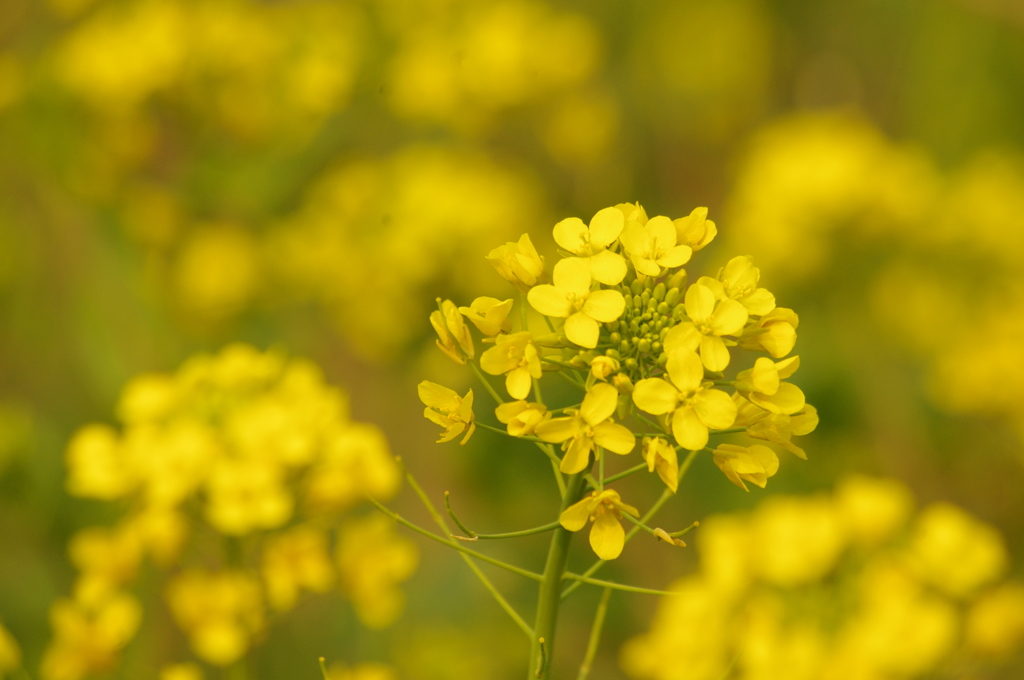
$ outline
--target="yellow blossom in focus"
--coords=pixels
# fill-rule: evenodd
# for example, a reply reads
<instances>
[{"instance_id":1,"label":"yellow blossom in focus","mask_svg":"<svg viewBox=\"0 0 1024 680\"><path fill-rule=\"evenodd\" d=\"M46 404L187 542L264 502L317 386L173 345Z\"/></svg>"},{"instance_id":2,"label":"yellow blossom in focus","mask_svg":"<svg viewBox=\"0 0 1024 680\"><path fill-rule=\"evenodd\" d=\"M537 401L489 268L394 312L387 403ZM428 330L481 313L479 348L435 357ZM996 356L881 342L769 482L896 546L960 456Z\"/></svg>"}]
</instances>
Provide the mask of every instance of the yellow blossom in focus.
<instances>
[{"instance_id":1,"label":"yellow blossom in focus","mask_svg":"<svg viewBox=\"0 0 1024 680\"><path fill-rule=\"evenodd\" d=\"M671 416L671 429L678 444L689 450L700 450L708 443L709 429L725 429L733 424L736 414L736 405L726 393L712 388L703 381L704 373L700 358L692 351L678 350L670 353L666 369L669 380L658 378L648 378L638 381L634 388L632 398L638 408L654 415Z\"/></svg>"},{"instance_id":2,"label":"yellow blossom in focus","mask_svg":"<svg viewBox=\"0 0 1024 680\"><path fill-rule=\"evenodd\" d=\"M671 220L663 216L656 216L641 226L637 221L630 221L622 233L621 240L637 272L644 275L656 277L661 275L665 269L680 267L689 261L693 251L689 245L677 245L677 233Z\"/></svg>"},{"instance_id":3,"label":"yellow blossom in focus","mask_svg":"<svg viewBox=\"0 0 1024 680\"><path fill-rule=\"evenodd\" d=\"M758 316L766 314L775 309L775 297L766 289L757 287L760 276L759 268L753 266L752 258L748 256L738 256L731 259L719 273L717 279L702 276L697 282L710 288L715 292L718 299L732 299L741 303L747 310L749 314Z\"/></svg>"},{"instance_id":4,"label":"yellow blossom in focus","mask_svg":"<svg viewBox=\"0 0 1024 680\"><path fill-rule=\"evenodd\" d=\"M157 680L203 680L204 676L201 667L193 663L181 663L162 667Z\"/></svg>"},{"instance_id":5,"label":"yellow blossom in focus","mask_svg":"<svg viewBox=\"0 0 1024 680\"><path fill-rule=\"evenodd\" d=\"M748 319L748 312L739 302L729 299L717 300L713 290L696 282L688 288L685 295L685 305L686 313L690 321L681 323L672 328L666 336L664 342L665 350L670 356L677 349L698 351L705 367L710 371L723 371L730 362L729 350L722 336L739 335Z\"/></svg>"},{"instance_id":6,"label":"yellow blossom in focus","mask_svg":"<svg viewBox=\"0 0 1024 680\"><path fill-rule=\"evenodd\" d=\"M738 373L736 379L736 388L739 393L755 405L774 414L794 415L804 409L806 402L803 392L794 384L781 381L794 374L799 367L799 356L794 356L778 362L762 357L757 359L753 368Z\"/></svg>"},{"instance_id":7,"label":"yellow blossom in focus","mask_svg":"<svg viewBox=\"0 0 1024 680\"><path fill-rule=\"evenodd\" d=\"M639 512L633 507L622 502L618 493L610 488L603 491L593 491L591 495L572 505L561 513L559 520L561 526L570 531L579 531L590 521L594 521L589 536L590 545L599 558L606 560L616 559L623 551L625 534L620 522L623 512L639 518Z\"/></svg>"},{"instance_id":8,"label":"yellow blossom in focus","mask_svg":"<svg viewBox=\"0 0 1024 680\"><path fill-rule=\"evenodd\" d=\"M548 442L561 443L564 453L559 469L566 474L575 474L587 468L590 454L596 447L602 447L620 455L629 454L635 446L635 437L629 429L613 422L611 418L617 408L618 392L614 387L606 383L600 383L593 386L587 393L578 411L566 409L570 416L550 419L536 426L535 431L538 437Z\"/></svg>"},{"instance_id":9,"label":"yellow blossom in focus","mask_svg":"<svg viewBox=\"0 0 1024 680\"><path fill-rule=\"evenodd\" d=\"M310 526L298 526L268 540L263 552L262 563L262 574L268 602L272 608L281 611L293 608L302 588L319 593L330 591L334 584L334 571L328 552L328 541L324 534Z\"/></svg>"},{"instance_id":10,"label":"yellow blossom in focus","mask_svg":"<svg viewBox=\"0 0 1024 680\"><path fill-rule=\"evenodd\" d=\"M473 358L475 353L472 338L460 312L456 305L448 300L440 302L441 310L437 310L431 313L430 321L439 337L436 341L437 346L456 363L464 365L466 361Z\"/></svg>"},{"instance_id":11,"label":"yellow blossom in focus","mask_svg":"<svg viewBox=\"0 0 1024 680\"><path fill-rule=\"evenodd\" d=\"M399 615L405 598L397 585L407 579L415 569L418 561L418 552L413 544L395 534L393 522L382 515L372 515L346 524L341 530L336 551L336 560L339 570L339 582L342 590L350 598L361 621L370 628L381 628L390 624Z\"/></svg>"},{"instance_id":12,"label":"yellow blossom in focus","mask_svg":"<svg viewBox=\"0 0 1024 680\"><path fill-rule=\"evenodd\" d=\"M21 650L15 639L4 626L0 623L0 674L5 674L13 671L19 668L22 663L22 655Z\"/></svg>"},{"instance_id":13,"label":"yellow blossom in focus","mask_svg":"<svg viewBox=\"0 0 1024 680\"><path fill-rule=\"evenodd\" d=\"M777 472L779 464L776 454L768 447L761 445L753 445L749 447L721 444L714 450L713 457L714 462L732 483L746 491L748 490L744 482L748 481L762 488L766 486L767 479Z\"/></svg>"},{"instance_id":14,"label":"yellow blossom in focus","mask_svg":"<svg viewBox=\"0 0 1024 680\"><path fill-rule=\"evenodd\" d=\"M254 637L264 626L263 604L258 581L244 572L231 570L209 572L192 569L179 574L168 585L166 596L172 615L188 636L193 651L203 660L216 666L228 666L246 653Z\"/></svg>"},{"instance_id":15,"label":"yellow blossom in focus","mask_svg":"<svg viewBox=\"0 0 1024 680\"><path fill-rule=\"evenodd\" d=\"M687 245L695 252L700 250L710 243L717 234L717 228L714 222L707 219L708 209L704 207L697 207L687 216L672 221L677 233L676 242L681 245Z\"/></svg>"},{"instance_id":16,"label":"yellow blossom in focus","mask_svg":"<svg viewBox=\"0 0 1024 680\"><path fill-rule=\"evenodd\" d=\"M657 471L660 478L673 493L677 492L679 477L679 469L677 453L674 447L661 437L644 437L642 441L642 456L647 463L649 472Z\"/></svg>"},{"instance_id":17,"label":"yellow blossom in focus","mask_svg":"<svg viewBox=\"0 0 1024 680\"><path fill-rule=\"evenodd\" d=\"M544 260L537 252L530 239L528 234L523 234L517 242L509 242L490 251L486 258L501 276L525 293L540 282L544 274Z\"/></svg>"},{"instance_id":18,"label":"yellow blossom in focus","mask_svg":"<svg viewBox=\"0 0 1024 680\"><path fill-rule=\"evenodd\" d=\"M591 290L590 271L586 261L576 256L558 261L552 277L555 285L545 284L531 288L527 298L534 309L547 316L565 319L564 332L569 341L589 349L596 347L601 328L599 324L614 321L621 316L626 307L626 301L618 290Z\"/></svg>"},{"instance_id":19,"label":"yellow blossom in focus","mask_svg":"<svg viewBox=\"0 0 1024 680\"><path fill-rule=\"evenodd\" d=\"M590 375L596 380L605 380L620 369L620 362L612 357L601 355L593 359L590 366Z\"/></svg>"},{"instance_id":20,"label":"yellow blossom in focus","mask_svg":"<svg viewBox=\"0 0 1024 680\"><path fill-rule=\"evenodd\" d=\"M532 334L528 330L512 334L499 336L495 340L495 346L484 352L480 359L480 366L482 370L492 375L506 374L506 388L510 396L517 400L525 399L529 394L533 380L541 378L542 370L539 351L534 343Z\"/></svg>"},{"instance_id":21,"label":"yellow blossom in focus","mask_svg":"<svg viewBox=\"0 0 1024 680\"><path fill-rule=\"evenodd\" d=\"M495 298L483 296L475 299L469 307L460 307L459 311L476 326L483 335L490 337L496 336L500 333L507 333L511 331L511 324L507 317L514 302L510 299L500 301Z\"/></svg>"},{"instance_id":22,"label":"yellow blossom in focus","mask_svg":"<svg viewBox=\"0 0 1024 680\"><path fill-rule=\"evenodd\" d=\"M507 425L507 429L510 435L518 437L529 435L534 433L538 425L546 421L550 416L545 405L536 403L529 403L524 400L502 403L494 409L498 421Z\"/></svg>"},{"instance_id":23,"label":"yellow blossom in focus","mask_svg":"<svg viewBox=\"0 0 1024 680\"><path fill-rule=\"evenodd\" d=\"M994 528L977 520L961 509L949 503L935 503L924 510L917 520L912 540L912 558L922 577L951 595L964 597L1001 576L1007 565L1008 556L1001 537Z\"/></svg>"},{"instance_id":24,"label":"yellow blossom in focus","mask_svg":"<svg viewBox=\"0 0 1024 680\"><path fill-rule=\"evenodd\" d=\"M807 460L806 451L792 442L792 436L803 436L815 430L819 421L815 407L806 403L802 410L791 415L773 413L753 404L738 392L733 395L733 400L737 405L736 426L746 427L746 434L752 438L764 440L778 445L802 459Z\"/></svg>"},{"instance_id":25,"label":"yellow blossom in focus","mask_svg":"<svg viewBox=\"0 0 1024 680\"><path fill-rule=\"evenodd\" d=\"M753 324L745 329L739 339L738 343L741 348L753 351L765 351L774 358L778 359L786 356L792 350L795 345L797 335L795 330L799 324L798 316L789 308L776 308L765 314Z\"/></svg>"},{"instance_id":26,"label":"yellow blossom in focus","mask_svg":"<svg viewBox=\"0 0 1024 680\"><path fill-rule=\"evenodd\" d=\"M470 388L465 397L459 396L455 391L435 383L424 381L418 385L419 397L426 406L423 416L445 429L437 443L451 441L464 431L467 432L459 444L465 444L476 429L472 407L473 403L473 393Z\"/></svg>"},{"instance_id":27,"label":"yellow blossom in focus","mask_svg":"<svg viewBox=\"0 0 1024 680\"><path fill-rule=\"evenodd\" d=\"M615 208L605 208L596 213L587 227L579 218L567 218L556 224L553 230L555 240L557 244L588 264L591 278L606 285L618 285L627 273L626 263L623 256L608 249L619 237L624 227L624 218L622 212Z\"/></svg>"},{"instance_id":28,"label":"yellow blossom in focus","mask_svg":"<svg viewBox=\"0 0 1024 680\"><path fill-rule=\"evenodd\" d=\"M1024 585L1018 582L1008 582L984 593L968 612L965 632L967 644L974 650L982 654L994 656L1006 656L1020 649L1024 641Z\"/></svg>"}]
</instances>

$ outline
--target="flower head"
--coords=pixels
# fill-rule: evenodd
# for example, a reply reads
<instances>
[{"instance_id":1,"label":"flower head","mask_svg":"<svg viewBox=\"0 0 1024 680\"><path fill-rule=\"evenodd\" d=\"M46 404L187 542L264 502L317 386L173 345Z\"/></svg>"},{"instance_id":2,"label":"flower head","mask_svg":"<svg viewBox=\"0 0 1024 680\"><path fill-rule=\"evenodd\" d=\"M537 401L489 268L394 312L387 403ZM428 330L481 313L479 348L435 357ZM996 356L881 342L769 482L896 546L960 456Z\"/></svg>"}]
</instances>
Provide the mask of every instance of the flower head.
<instances>
[{"instance_id":1,"label":"flower head","mask_svg":"<svg viewBox=\"0 0 1024 680\"><path fill-rule=\"evenodd\" d=\"M753 368L738 373L736 381L737 391L758 407L775 414L795 414L803 410L806 402L803 392L795 384L781 381L791 376L799 368L799 357L795 356L776 363L765 357L758 358Z\"/></svg>"},{"instance_id":2,"label":"flower head","mask_svg":"<svg viewBox=\"0 0 1024 680\"><path fill-rule=\"evenodd\" d=\"M701 250L713 240L717 233L716 224L712 221L707 219L708 209L704 207L697 207L687 216L673 221L677 234L677 243L690 246L694 252Z\"/></svg>"},{"instance_id":3,"label":"flower head","mask_svg":"<svg viewBox=\"0 0 1024 680\"><path fill-rule=\"evenodd\" d=\"M692 248L688 245L677 245L677 232L671 220L663 216L656 216L643 225L631 220L624 230L621 238L623 245L628 253L637 272L649 276L659 277L665 269L678 267L688 262L692 254Z\"/></svg>"},{"instance_id":4,"label":"flower head","mask_svg":"<svg viewBox=\"0 0 1024 680\"><path fill-rule=\"evenodd\" d=\"M618 393L614 386L606 383L598 383L591 388L585 396L578 412L574 411L567 417L550 419L536 427L536 434L545 441L562 444L562 448L565 452L560 465L561 471L567 474L575 474L585 469L589 461L589 456L595 447L602 447L622 455L628 454L635 447L635 437L630 430L610 420L617 407Z\"/></svg>"},{"instance_id":5,"label":"flower head","mask_svg":"<svg viewBox=\"0 0 1024 680\"><path fill-rule=\"evenodd\" d=\"M553 285L539 285L529 291L528 300L537 311L550 317L565 318L564 332L568 339L579 346L592 349L596 347L600 332L600 324L615 321L621 316L625 308L625 299L618 290L591 290L592 279L587 262L580 258L568 258L556 263L553 274Z\"/></svg>"},{"instance_id":6,"label":"flower head","mask_svg":"<svg viewBox=\"0 0 1024 680\"><path fill-rule=\"evenodd\" d=\"M748 319L748 312L739 302L729 299L717 300L713 289L696 282L688 288L685 295L685 309L690 321L679 324L671 329L664 339L665 351L670 355L677 348L693 351L699 351L701 359L709 371L722 371L728 366L730 359L729 351L722 336L735 336L741 332Z\"/></svg>"},{"instance_id":7,"label":"flower head","mask_svg":"<svg viewBox=\"0 0 1024 680\"><path fill-rule=\"evenodd\" d=\"M523 234L518 242L509 242L492 250L486 257L500 275L521 291L526 292L538 283L544 273L544 260L537 252L528 234Z\"/></svg>"},{"instance_id":8,"label":"flower head","mask_svg":"<svg viewBox=\"0 0 1024 680\"><path fill-rule=\"evenodd\" d=\"M623 512L639 518L637 509L622 502L619 494L610 488L603 491L595 491L589 496L567 508L560 516L559 522L565 529L575 532L580 530L590 521L594 521L589 536L590 545L599 558L606 560L616 559L622 552L625 536L620 521Z\"/></svg>"},{"instance_id":9,"label":"flower head","mask_svg":"<svg viewBox=\"0 0 1024 680\"><path fill-rule=\"evenodd\" d=\"M776 454L768 447L757 444L747 447L723 444L714 449L713 459L715 463L730 481L744 490L749 491L743 481L750 482L762 488L766 486L767 479L777 472L779 464Z\"/></svg>"},{"instance_id":10,"label":"flower head","mask_svg":"<svg viewBox=\"0 0 1024 680\"><path fill-rule=\"evenodd\" d=\"M622 233L625 221L622 211L615 208L605 208L596 213L587 227L579 218L574 217L565 219L556 224L553 230L554 239L559 246L585 261L589 268L591 277L598 282L608 285L620 284L628 271L623 256L608 249Z\"/></svg>"},{"instance_id":11,"label":"flower head","mask_svg":"<svg viewBox=\"0 0 1024 680\"><path fill-rule=\"evenodd\" d=\"M465 444L473 433L475 429L474 415L472 410L473 394L471 388L464 397L459 396L454 390L429 381L423 381L418 386L418 393L421 400L426 406L423 416L445 429L437 443L447 442L455 438L465 430L467 432L459 444Z\"/></svg>"},{"instance_id":12,"label":"flower head","mask_svg":"<svg viewBox=\"0 0 1024 680\"><path fill-rule=\"evenodd\" d=\"M698 450L706 446L709 435L709 428L724 429L732 425L736 415L736 405L726 393L710 387L710 383L703 382L703 367L699 358L693 351L679 350L669 356L666 368L669 380L658 378L641 379L635 386L633 392L634 403L641 409L654 415L671 415L671 429L678 444L689 450Z\"/></svg>"},{"instance_id":13,"label":"flower head","mask_svg":"<svg viewBox=\"0 0 1024 680\"><path fill-rule=\"evenodd\" d=\"M677 492L679 472L678 457L674 446L661 437L644 437L642 441L642 455L648 465L648 471L652 472L656 470L660 478L673 493Z\"/></svg>"},{"instance_id":14,"label":"flower head","mask_svg":"<svg viewBox=\"0 0 1024 680\"><path fill-rule=\"evenodd\" d=\"M492 375L506 374L506 388L510 396L518 400L525 399L530 392L532 379L540 379L542 372L539 353L532 340L532 334L526 330L515 334L498 336L495 345L482 354L480 361L481 369Z\"/></svg>"},{"instance_id":15,"label":"flower head","mask_svg":"<svg viewBox=\"0 0 1024 680\"><path fill-rule=\"evenodd\" d=\"M472 338L459 310L451 300L446 300L440 303L441 309L431 313L430 322L439 336L436 342L438 347L447 355L459 364L465 365L468 359L472 359L475 353Z\"/></svg>"},{"instance_id":16,"label":"flower head","mask_svg":"<svg viewBox=\"0 0 1024 680\"><path fill-rule=\"evenodd\" d=\"M546 421L550 416L545 405L537 403L530 403L524 400L507 402L496 407L495 414L499 421L507 425L508 434L518 437L533 434L537 426Z\"/></svg>"},{"instance_id":17,"label":"flower head","mask_svg":"<svg viewBox=\"0 0 1024 680\"><path fill-rule=\"evenodd\" d=\"M797 335L796 330L799 324L798 315L791 309L778 307L763 315L752 325L744 330L739 339L738 343L741 348L753 351L764 351L774 358L778 359L787 355L795 345Z\"/></svg>"}]
</instances>

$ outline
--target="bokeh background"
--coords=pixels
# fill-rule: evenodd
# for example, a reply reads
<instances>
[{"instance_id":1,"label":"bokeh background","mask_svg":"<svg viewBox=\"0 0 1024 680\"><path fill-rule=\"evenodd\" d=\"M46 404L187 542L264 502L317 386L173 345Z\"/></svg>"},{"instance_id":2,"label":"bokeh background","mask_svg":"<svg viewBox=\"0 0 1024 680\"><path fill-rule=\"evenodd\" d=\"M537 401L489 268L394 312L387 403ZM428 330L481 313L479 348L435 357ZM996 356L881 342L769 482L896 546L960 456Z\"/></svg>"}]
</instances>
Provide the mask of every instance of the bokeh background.
<instances>
[{"instance_id":1,"label":"bokeh background","mask_svg":"<svg viewBox=\"0 0 1024 680\"><path fill-rule=\"evenodd\" d=\"M551 521L555 508L546 460L527 447L481 431L464 447L436 444L414 386L427 378L464 391L472 379L436 350L427 317L438 295L465 305L478 295L513 296L483 258L490 249L527 232L549 257L553 223L629 200L674 218L706 204L720 237L694 263L711 275L734 254L751 254L779 303L800 313L801 386L822 417L818 431L805 439L809 461L788 457L766 490L743 494L702 457L665 511L666 525L746 510L771 494L813 494L855 472L901 480L919 505L950 501L998 530L1009 558L1001 576L1024 577L1024 34L1024 11L1016 0L586 2L570 0L1 0L0 5L0 620L18 641L33 678L51 638L50 605L70 592L76 574L66 548L75 531L115 521L117 506L68 494L64 453L73 434L87 423L113 423L122 388L139 373L176 370L188 357L239 342L313 360L348 395L353 419L377 425L437 502L450 489L465 521L482 532L509 530ZM381 631L364 626L347 596L311 596L274 622L242 666L207 670L208 677L314 678L318 655L345 665L382 662L409 680L521 677L526 650L519 634L453 553L417 540L420 566L404 585L404 613ZM658 588L697 569L695 552L637 540L605 575ZM633 677L620 668L620 647L652 624L657 598L615 595L594 680ZM172 628L155 626L128 647L130 661L96 677L156 677L162 664L190 659L186 638ZM583 589L564 610L557 672L569 678L582 654L597 594ZM915 670L883 677L1018 678L1024 667L1013 655L992 666ZM526 540L494 551L539 569L546 539ZM533 588L497 573L495 581L526 609ZM407 489L394 502L402 512L429 522ZM628 487L638 496L657 494L657 485L645 478ZM167 617L157 588L145 615Z\"/></svg>"}]
</instances>

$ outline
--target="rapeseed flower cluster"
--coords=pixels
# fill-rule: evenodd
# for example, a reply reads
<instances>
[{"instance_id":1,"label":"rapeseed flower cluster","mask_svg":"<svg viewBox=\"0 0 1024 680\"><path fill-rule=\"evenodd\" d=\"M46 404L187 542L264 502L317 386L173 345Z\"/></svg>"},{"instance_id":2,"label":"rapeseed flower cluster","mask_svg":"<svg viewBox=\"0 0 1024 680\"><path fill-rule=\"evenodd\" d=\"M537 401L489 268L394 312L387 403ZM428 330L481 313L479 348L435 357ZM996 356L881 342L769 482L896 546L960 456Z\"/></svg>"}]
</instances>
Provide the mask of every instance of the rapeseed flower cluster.
<instances>
[{"instance_id":1,"label":"rapeseed flower cluster","mask_svg":"<svg viewBox=\"0 0 1024 680\"><path fill-rule=\"evenodd\" d=\"M816 412L790 378L799 369L799 356L788 356L795 345L798 317L792 310L776 307L775 296L759 285L760 273L749 257L734 257L715 275L690 280L684 265L717 236L717 227L702 207L681 218L649 217L639 204L624 204L599 210L589 222L570 217L554 225L553 236L562 256L550 269L527 236L494 249L487 257L498 273L520 291L520 325L513 327L515 299L479 298L461 309L446 299L431 316L441 350L459 365L478 361L481 373L504 377L508 400L496 393L496 416L510 435L560 445L562 455L555 458L559 474L592 473L593 493L564 511L561 525L579 532L592 517L591 545L601 559L615 559L623 549L622 515L640 516L603 483L605 452L625 456L636 450L639 435L646 468L657 473L673 494L678 486L679 453L707 450L728 479L745 490L747 482L763 487L780 465L772 443L805 458L791 437L809 433L817 424ZM463 434L464 444L475 428L472 390L464 396L426 381L419 386L426 417L445 428L441 442ZM580 403L553 410L542 401L539 383L545 372L558 372L583 392ZM742 431L765 444L708 446L711 434ZM724 372L745 362L743 352L765 353L731 379ZM533 311L545 317L546 332L540 333L527 321ZM485 348L478 352L471 331L475 325Z\"/></svg>"},{"instance_id":2,"label":"rapeseed flower cluster","mask_svg":"<svg viewBox=\"0 0 1024 680\"><path fill-rule=\"evenodd\" d=\"M700 570L671 586L677 595L662 600L650 631L629 641L621 652L622 666L631 677L655 680L716 680L726 675L740 679L831 680L980 676L995 670L1024 643L1024 583L1004 580L1009 559L1000 533L955 505L939 502L915 512L910 490L895 480L853 476L840 483L832 495L775 496L762 502L752 513L715 516L702 523L697 542Z\"/></svg>"},{"instance_id":3,"label":"rapeseed flower cluster","mask_svg":"<svg viewBox=\"0 0 1024 680\"><path fill-rule=\"evenodd\" d=\"M144 604L134 588L147 561L159 568L168 608L199 660L218 667L235 663L267 633L269 614L290 611L305 593L343 592L366 625L379 628L392 622L403 606L398 584L409 577L417 562L416 550L376 516L359 517L348 512L368 496L388 499L399 486L400 472L378 428L349 420L345 395L326 384L318 368L310 362L234 344L215 355L197 355L175 373L142 375L127 384L116 410L121 429L99 424L83 427L67 446L68 488L71 495L119 504L123 514L114 526L84 528L73 537L68 550L78 573L71 596L54 603L51 614L54 636L44 658L42 676L48 680L75 680L113 669L122 648L134 637L151 602ZM188 665L167 671L188 677Z\"/></svg>"}]
</instances>

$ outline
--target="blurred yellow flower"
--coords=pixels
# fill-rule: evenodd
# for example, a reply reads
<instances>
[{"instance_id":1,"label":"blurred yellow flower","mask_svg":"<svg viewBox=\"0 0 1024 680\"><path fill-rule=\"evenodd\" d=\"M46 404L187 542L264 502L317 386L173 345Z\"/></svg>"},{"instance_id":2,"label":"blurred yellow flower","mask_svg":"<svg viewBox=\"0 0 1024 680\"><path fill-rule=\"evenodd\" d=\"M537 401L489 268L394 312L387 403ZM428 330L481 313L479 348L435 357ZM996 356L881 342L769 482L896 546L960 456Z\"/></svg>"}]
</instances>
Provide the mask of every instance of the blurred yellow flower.
<instances>
[{"instance_id":1,"label":"blurred yellow flower","mask_svg":"<svg viewBox=\"0 0 1024 680\"><path fill-rule=\"evenodd\" d=\"M587 392L578 411L566 408L567 417L553 418L536 426L535 431L538 437L548 442L561 443L564 453L559 469L566 474L575 474L587 469L590 454L598 446L621 455L629 454L635 446L635 437L629 429L612 421L618 402L618 392L613 386L606 383L598 383Z\"/></svg>"},{"instance_id":2,"label":"blurred yellow flower","mask_svg":"<svg viewBox=\"0 0 1024 680\"><path fill-rule=\"evenodd\" d=\"M459 396L455 391L435 383L424 381L417 386L420 399L426 406L423 416L445 429L437 443L451 441L464 431L467 432L459 444L465 444L476 429L473 411L473 392L470 388L465 397Z\"/></svg>"},{"instance_id":3,"label":"blurred yellow flower","mask_svg":"<svg viewBox=\"0 0 1024 680\"><path fill-rule=\"evenodd\" d=\"M262 598L258 581L244 572L233 570L211 572L190 569L174 577L168 585L166 596L172 615L188 636L193 651L203 660L216 666L227 666L246 653L254 637L265 625Z\"/></svg>"},{"instance_id":4,"label":"blurred yellow flower","mask_svg":"<svg viewBox=\"0 0 1024 680\"><path fill-rule=\"evenodd\" d=\"M278 611L292 609L302 588L321 594L333 588L335 576L329 554L327 535L309 525L300 525L270 539L264 549L262 559L262 573L268 604Z\"/></svg>"},{"instance_id":5,"label":"blurred yellow flower","mask_svg":"<svg viewBox=\"0 0 1024 680\"><path fill-rule=\"evenodd\" d=\"M159 673L158 680L203 680L205 677L200 666L192 663L181 663L162 667Z\"/></svg>"},{"instance_id":6,"label":"blurred yellow flower","mask_svg":"<svg viewBox=\"0 0 1024 680\"><path fill-rule=\"evenodd\" d=\"M1008 564L1008 556L1002 538L994 528L975 519L959 508L949 503L935 503L924 509L915 524L911 545L913 562L923 578L952 596L965 597L1001 576Z\"/></svg>"},{"instance_id":7,"label":"blurred yellow flower","mask_svg":"<svg viewBox=\"0 0 1024 680\"><path fill-rule=\"evenodd\" d=\"M1 623L0 625L0 673L6 674L14 671L21 667L22 661L22 656L21 649L12 635Z\"/></svg>"},{"instance_id":8,"label":"blurred yellow flower","mask_svg":"<svg viewBox=\"0 0 1024 680\"><path fill-rule=\"evenodd\" d=\"M595 491L589 496L571 506L561 513L559 521L564 528L572 532L580 531L589 521L593 522L589 537L590 545L599 558L606 560L616 559L623 551L625 534L620 522L623 512L639 518L639 512L633 507L622 502L619 494L610 488L603 491Z\"/></svg>"},{"instance_id":9,"label":"blurred yellow flower","mask_svg":"<svg viewBox=\"0 0 1024 680\"><path fill-rule=\"evenodd\" d=\"M553 274L553 285L544 284L533 287L528 293L528 300L535 309L546 316L566 319L564 327L565 336L572 342L584 348L596 348L600 327L598 322L605 323L615 321L621 316L625 308L625 303L622 293L617 290L591 290L592 280L588 263L585 259L573 257L561 260L556 264Z\"/></svg>"},{"instance_id":10,"label":"blurred yellow flower","mask_svg":"<svg viewBox=\"0 0 1024 680\"><path fill-rule=\"evenodd\" d=\"M346 524L340 532L335 555L339 570L339 581L342 591L350 598L361 621L370 628L381 628L390 624L400 614L405 598L398 584L408 579L417 566L418 552L412 543L396 535L393 522L382 515L375 514Z\"/></svg>"},{"instance_id":11,"label":"blurred yellow flower","mask_svg":"<svg viewBox=\"0 0 1024 680\"><path fill-rule=\"evenodd\" d=\"M967 643L971 648L985 655L1006 656L1019 649L1024 641L1024 585L1018 582L1008 582L984 593L968 612L965 634Z\"/></svg>"},{"instance_id":12,"label":"blurred yellow flower","mask_svg":"<svg viewBox=\"0 0 1024 680\"><path fill-rule=\"evenodd\" d=\"M133 638L140 624L142 612L139 602L129 594L118 592L90 601L59 599L50 607L50 620L54 635L43 656L40 673L45 680L76 680L98 673L106 672L114 666L124 645Z\"/></svg>"}]
</instances>

